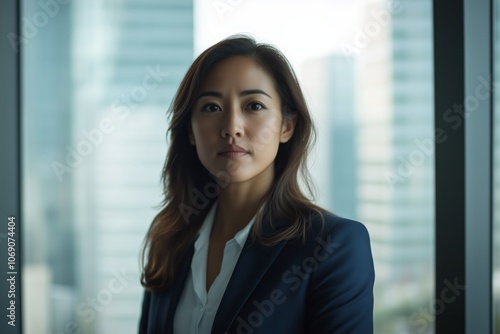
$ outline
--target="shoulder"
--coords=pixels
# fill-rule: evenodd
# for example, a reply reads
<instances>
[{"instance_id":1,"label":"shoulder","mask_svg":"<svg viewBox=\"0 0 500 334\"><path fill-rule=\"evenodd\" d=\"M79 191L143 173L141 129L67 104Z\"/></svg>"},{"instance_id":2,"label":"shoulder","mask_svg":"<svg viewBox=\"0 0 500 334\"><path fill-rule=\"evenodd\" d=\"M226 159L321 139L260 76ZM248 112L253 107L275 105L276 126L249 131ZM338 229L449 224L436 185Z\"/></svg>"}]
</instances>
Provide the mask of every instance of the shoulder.
<instances>
[{"instance_id":1,"label":"shoulder","mask_svg":"<svg viewBox=\"0 0 500 334\"><path fill-rule=\"evenodd\" d=\"M374 266L371 248L370 236L368 230L364 224L358 221L342 217L325 211L322 216L316 215L309 222L307 232L305 248L308 254L317 260L318 264L317 274L321 275L323 267L327 276L340 274L344 275L343 279L359 277L363 277L372 282L374 278Z\"/></svg>"},{"instance_id":2,"label":"shoulder","mask_svg":"<svg viewBox=\"0 0 500 334\"><path fill-rule=\"evenodd\" d=\"M375 274L369 234L365 225L358 221L345 218L329 213L323 213L323 220L318 216L311 220L307 240L308 253L317 261L317 268L312 274L313 281L319 284L319 282L330 282L326 286L333 284L340 291L363 291L367 292L373 288Z\"/></svg>"},{"instance_id":3,"label":"shoulder","mask_svg":"<svg viewBox=\"0 0 500 334\"><path fill-rule=\"evenodd\" d=\"M328 238L337 242L350 243L370 243L370 239L368 230L364 224L358 221L342 217L338 215L328 212L323 212L321 216L317 214L310 214L311 219L309 219L307 229L307 238L309 241L318 239L319 238Z\"/></svg>"},{"instance_id":4,"label":"shoulder","mask_svg":"<svg viewBox=\"0 0 500 334\"><path fill-rule=\"evenodd\" d=\"M316 333L373 333L373 291L375 275L368 230L361 222L345 218L329 213L323 213L321 218L318 214L310 221L307 241L309 245L314 245L310 249L309 257L314 259L314 265L311 269L311 275L308 287L308 303L307 332Z\"/></svg>"}]
</instances>

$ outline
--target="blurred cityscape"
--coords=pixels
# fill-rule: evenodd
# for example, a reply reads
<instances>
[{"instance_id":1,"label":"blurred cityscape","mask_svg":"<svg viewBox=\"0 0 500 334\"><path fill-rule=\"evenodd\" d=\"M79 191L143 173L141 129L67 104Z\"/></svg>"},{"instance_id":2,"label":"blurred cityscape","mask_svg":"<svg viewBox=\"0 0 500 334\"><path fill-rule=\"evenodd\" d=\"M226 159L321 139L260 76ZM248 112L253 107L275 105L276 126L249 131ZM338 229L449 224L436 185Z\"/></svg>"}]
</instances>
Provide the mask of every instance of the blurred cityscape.
<instances>
[{"instance_id":1,"label":"blurred cityscape","mask_svg":"<svg viewBox=\"0 0 500 334\"><path fill-rule=\"evenodd\" d=\"M359 34L359 45L369 39L362 51L348 59L343 54L334 55L308 62L303 70L306 85L314 85L309 91L313 92L313 111L319 125L319 150L326 159L319 161L320 195L325 205L341 215L354 218L364 223L369 229L376 269L375 308L374 312L376 333L433 333L433 323L428 320L434 316L430 303L434 296L434 178L433 103L432 5L430 1L404 2L401 10L384 26L381 18L377 21L372 14L387 11L388 1L369 1L363 8L365 35ZM376 30L374 22L380 22L380 33ZM429 312L416 312L422 308Z\"/></svg>"},{"instance_id":2,"label":"blurred cityscape","mask_svg":"<svg viewBox=\"0 0 500 334\"><path fill-rule=\"evenodd\" d=\"M75 1L59 6L57 13L29 44L24 55L25 165L25 209L28 227L24 236L28 248L25 254L25 333L131 333L137 332L143 290L139 282L139 252L145 234L161 200L160 174L166 151L166 112L172 97L193 58L193 3L189 1ZM24 2L25 17L30 17L42 9L34 2Z\"/></svg>"}]
</instances>

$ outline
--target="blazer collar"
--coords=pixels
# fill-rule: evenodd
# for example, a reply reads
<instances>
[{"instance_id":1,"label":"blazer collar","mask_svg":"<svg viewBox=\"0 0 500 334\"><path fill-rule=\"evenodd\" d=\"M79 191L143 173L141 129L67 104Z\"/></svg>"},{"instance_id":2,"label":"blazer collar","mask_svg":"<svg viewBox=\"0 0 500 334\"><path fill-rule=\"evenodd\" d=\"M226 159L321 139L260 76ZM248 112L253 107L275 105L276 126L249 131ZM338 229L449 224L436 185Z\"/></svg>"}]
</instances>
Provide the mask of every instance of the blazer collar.
<instances>
[{"instance_id":1,"label":"blazer collar","mask_svg":"<svg viewBox=\"0 0 500 334\"><path fill-rule=\"evenodd\" d=\"M264 246L257 242L254 242L250 235L247 239L224 293L213 323L212 329L212 333L226 333L242 307L264 275L269 269L274 261L285 245L287 241L282 241L272 247ZM167 310L166 321L162 323L167 327L159 329L163 333L173 333L173 325L174 315L186 282L189 273L192 257L194 253L194 240L183 257L181 264L178 269L176 275L177 276L169 290L170 298L162 298L164 302L171 305L164 305ZM262 234L269 237L273 232L268 219L264 216ZM278 220L273 226L278 227L286 225L282 220Z\"/></svg>"},{"instance_id":2,"label":"blazer collar","mask_svg":"<svg viewBox=\"0 0 500 334\"><path fill-rule=\"evenodd\" d=\"M252 242L251 238L248 238L238 260L223 296L215 317L212 327L212 333L226 333L239 312L241 308L254 290L264 275L269 269L284 246L286 242L282 241L278 244L272 247L267 247L256 242Z\"/></svg>"},{"instance_id":3,"label":"blazer collar","mask_svg":"<svg viewBox=\"0 0 500 334\"><path fill-rule=\"evenodd\" d=\"M262 278L269 269L285 245L287 241L282 241L272 247L264 246L258 242L253 240L250 235L247 239L227 286L216 314L212 328L212 333L227 333L242 307L255 289ZM262 223L262 231L261 233L263 237L270 237L278 230L288 224L282 219L277 219L274 215L272 227L268 216L264 215Z\"/></svg>"},{"instance_id":4,"label":"blazer collar","mask_svg":"<svg viewBox=\"0 0 500 334\"><path fill-rule=\"evenodd\" d=\"M192 243L184 254L176 273L176 276L170 288L165 291L165 296L159 299L161 305L160 309L164 311L159 311L159 315L167 313L165 321L161 322L158 329L154 333L173 333L173 323L175 311L176 309L183 291L185 283L187 279L191 265L191 261L194 254L194 244L194 239Z\"/></svg>"}]
</instances>

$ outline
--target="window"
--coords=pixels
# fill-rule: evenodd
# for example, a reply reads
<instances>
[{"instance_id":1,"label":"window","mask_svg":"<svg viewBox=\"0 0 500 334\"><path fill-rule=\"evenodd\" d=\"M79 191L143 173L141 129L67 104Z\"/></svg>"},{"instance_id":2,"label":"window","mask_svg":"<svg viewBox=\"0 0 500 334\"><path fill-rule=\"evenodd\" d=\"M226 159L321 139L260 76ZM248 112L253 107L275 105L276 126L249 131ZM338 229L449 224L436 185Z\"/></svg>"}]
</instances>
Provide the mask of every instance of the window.
<instances>
[{"instance_id":1,"label":"window","mask_svg":"<svg viewBox=\"0 0 500 334\"><path fill-rule=\"evenodd\" d=\"M24 194L26 225L24 239L27 246L24 268L26 280L24 290L28 299L25 305L25 333L57 333L80 330L86 333L133 333L137 331L142 289L139 283L139 251L143 237L156 211L153 207L159 203L161 191L159 177L165 154L165 111L193 56L193 4L188 1L151 2L94 0L90 1L73 1L54 7L43 7L41 2L23 1L24 15L28 20L25 29L32 23L38 30L26 46L23 61L24 120L25 182ZM47 17L47 24L39 24L38 17Z\"/></svg>"}]
</instances>

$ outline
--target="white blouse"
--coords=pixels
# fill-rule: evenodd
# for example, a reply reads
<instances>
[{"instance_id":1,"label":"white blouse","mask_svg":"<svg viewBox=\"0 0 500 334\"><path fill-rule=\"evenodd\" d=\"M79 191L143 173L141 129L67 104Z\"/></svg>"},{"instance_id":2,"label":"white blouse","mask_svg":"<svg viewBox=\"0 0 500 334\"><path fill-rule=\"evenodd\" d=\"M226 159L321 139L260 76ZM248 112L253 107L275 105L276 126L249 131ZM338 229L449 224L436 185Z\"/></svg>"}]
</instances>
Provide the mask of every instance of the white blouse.
<instances>
[{"instance_id":1,"label":"white blouse","mask_svg":"<svg viewBox=\"0 0 500 334\"><path fill-rule=\"evenodd\" d=\"M222 263L220 272L213 282L208 292L206 290L206 280L207 262L209 239L214 220L218 202L216 201L208 213L200 229L194 246L195 248L191 264L191 268L174 316L174 334L209 334L218 308L230 278L251 229L255 219L255 215L247 225L235 235L233 239L227 241L224 250Z\"/></svg>"}]
</instances>

